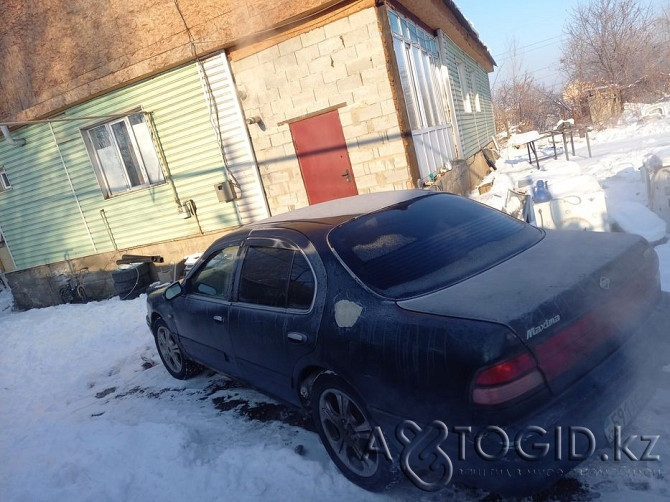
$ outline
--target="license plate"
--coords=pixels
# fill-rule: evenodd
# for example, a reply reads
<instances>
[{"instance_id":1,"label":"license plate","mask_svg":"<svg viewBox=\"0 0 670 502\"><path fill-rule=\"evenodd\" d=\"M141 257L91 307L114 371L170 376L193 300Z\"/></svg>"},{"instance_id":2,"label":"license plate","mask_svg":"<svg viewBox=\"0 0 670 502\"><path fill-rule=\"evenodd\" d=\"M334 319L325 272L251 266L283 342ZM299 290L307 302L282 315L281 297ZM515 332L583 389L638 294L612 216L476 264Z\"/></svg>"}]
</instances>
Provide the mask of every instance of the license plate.
<instances>
[{"instance_id":1,"label":"license plate","mask_svg":"<svg viewBox=\"0 0 670 502\"><path fill-rule=\"evenodd\" d=\"M647 401L647 397L641 393L634 393L623 401L605 420L604 429L607 440L612 443L614 439L614 430L616 426L620 426L623 428L629 424Z\"/></svg>"}]
</instances>

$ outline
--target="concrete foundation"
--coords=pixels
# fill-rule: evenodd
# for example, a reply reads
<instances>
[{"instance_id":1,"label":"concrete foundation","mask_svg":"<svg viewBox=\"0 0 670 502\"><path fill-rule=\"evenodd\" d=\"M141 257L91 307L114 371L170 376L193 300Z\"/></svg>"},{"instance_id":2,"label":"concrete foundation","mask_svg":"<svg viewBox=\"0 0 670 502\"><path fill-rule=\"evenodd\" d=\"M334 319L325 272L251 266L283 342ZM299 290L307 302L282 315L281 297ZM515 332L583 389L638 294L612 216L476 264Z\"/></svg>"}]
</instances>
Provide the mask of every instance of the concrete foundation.
<instances>
[{"instance_id":1,"label":"concrete foundation","mask_svg":"<svg viewBox=\"0 0 670 502\"><path fill-rule=\"evenodd\" d=\"M23 310L33 308L38 308L61 304L59 290L63 282L63 274L77 279L84 288L91 300L103 300L115 295L111 273L117 267L116 262L124 254L147 255L158 255L164 257L164 264L151 264L151 273L153 281L170 282L175 278L180 278L183 271L183 261L185 256L205 251L207 247L220 237L232 230L213 232L186 238L137 247L75 259L8 273L6 279L13 293L15 308Z\"/></svg>"},{"instance_id":2,"label":"concrete foundation","mask_svg":"<svg viewBox=\"0 0 670 502\"><path fill-rule=\"evenodd\" d=\"M440 178L438 186L444 191L466 196L475 188L488 173L490 169L481 150L467 160L457 160L452 162L453 169ZM491 147L492 143L485 147L484 148Z\"/></svg>"}]
</instances>

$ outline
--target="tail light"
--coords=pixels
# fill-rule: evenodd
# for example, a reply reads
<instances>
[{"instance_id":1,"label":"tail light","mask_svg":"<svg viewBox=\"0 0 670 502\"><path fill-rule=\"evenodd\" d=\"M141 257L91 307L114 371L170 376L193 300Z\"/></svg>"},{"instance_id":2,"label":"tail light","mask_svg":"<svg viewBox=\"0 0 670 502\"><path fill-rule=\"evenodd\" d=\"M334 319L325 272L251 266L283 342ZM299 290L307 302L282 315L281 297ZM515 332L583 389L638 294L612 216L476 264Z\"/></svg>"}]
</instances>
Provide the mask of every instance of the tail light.
<instances>
[{"instance_id":1,"label":"tail light","mask_svg":"<svg viewBox=\"0 0 670 502\"><path fill-rule=\"evenodd\" d=\"M474 387L472 393L473 403L483 405L495 405L510 401L537 389L544 384L544 379L530 353L523 353L513 358L503 361L495 365L480 370L474 380Z\"/></svg>"},{"instance_id":2,"label":"tail light","mask_svg":"<svg viewBox=\"0 0 670 502\"><path fill-rule=\"evenodd\" d=\"M650 281L643 277L641 279L630 283L613 297L569 326L538 345L535 350L540 365L549 382L557 378L609 341L613 340L620 332L630 336L634 332L634 328L655 303L659 290L655 278ZM620 338L619 344L624 341Z\"/></svg>"}]
</instances>

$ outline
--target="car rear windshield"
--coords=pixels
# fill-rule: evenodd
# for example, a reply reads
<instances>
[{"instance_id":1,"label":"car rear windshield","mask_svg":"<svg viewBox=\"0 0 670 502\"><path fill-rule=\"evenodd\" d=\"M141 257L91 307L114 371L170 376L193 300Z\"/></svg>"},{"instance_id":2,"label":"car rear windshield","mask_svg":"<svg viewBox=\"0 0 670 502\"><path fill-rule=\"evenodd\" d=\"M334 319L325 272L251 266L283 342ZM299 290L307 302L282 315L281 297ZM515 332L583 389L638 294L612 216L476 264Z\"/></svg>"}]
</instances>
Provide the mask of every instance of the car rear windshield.
<instances>
[{"instance_id":1,"label":"car rear windshield","mask_svg":"<svg viewBox=\"0 0 670 502\"><path fill-rule=\"evenodd\" d=\"M347 267L370 289L383 296L395 299L404 299L424 294L444 288L487 269L530 247L542 239L544 234L534 227L481 204L456 195L428 193L426 196L401 203L351 220L333 229L329 236L330 244Z\"/></svg>"}]
</instances>

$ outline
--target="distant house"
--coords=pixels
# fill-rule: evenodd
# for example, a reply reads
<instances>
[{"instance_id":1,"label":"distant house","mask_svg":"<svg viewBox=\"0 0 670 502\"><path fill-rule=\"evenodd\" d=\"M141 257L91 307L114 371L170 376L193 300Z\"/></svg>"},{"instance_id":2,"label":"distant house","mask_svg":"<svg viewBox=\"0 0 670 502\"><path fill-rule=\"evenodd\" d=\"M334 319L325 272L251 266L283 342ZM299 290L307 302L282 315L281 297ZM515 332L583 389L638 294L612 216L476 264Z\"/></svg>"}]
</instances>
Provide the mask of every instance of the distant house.
<instances>
[{"instance_id":1,"label":"distant house","mask_svg":"<svg viewBox=\"0 0 670 502\"><path fill-rule=\"evenodd\" d=\"M563 99L572 106L572 117L577 123L593 125L602 127L618 120L623 110L623 89L616 85L599 84L577 81L572 81L564 86Z\"/></svg>"},{"instance_id":2,"label":"distant house","mask_svg":"<svg viewBox=\"0 0 670 502\"><path fill-rule=\"evenodd\" d=\"M467 192L488 170L480 150L488 146L494 133L489 78L495 62L457 6L451 0L353 1L314 0L167 2L139 0L111 5L103 14L94 3L81 0L49 0L38 5L11 0L2 5L6 27L0 35L0 127L0 262L20 307L42 306L58 302L54 275L87 272L81 279L95 298L112 293L109 273L122 253L163 255L169 263L205 247L214 238L239 225L306 205L354 194L438 184L452 191Z\"/></svg>"}]
</instances>

